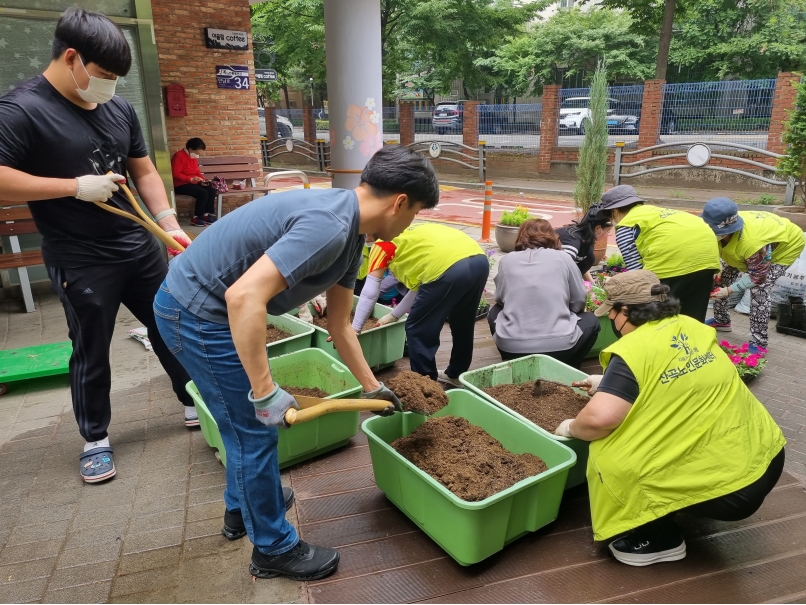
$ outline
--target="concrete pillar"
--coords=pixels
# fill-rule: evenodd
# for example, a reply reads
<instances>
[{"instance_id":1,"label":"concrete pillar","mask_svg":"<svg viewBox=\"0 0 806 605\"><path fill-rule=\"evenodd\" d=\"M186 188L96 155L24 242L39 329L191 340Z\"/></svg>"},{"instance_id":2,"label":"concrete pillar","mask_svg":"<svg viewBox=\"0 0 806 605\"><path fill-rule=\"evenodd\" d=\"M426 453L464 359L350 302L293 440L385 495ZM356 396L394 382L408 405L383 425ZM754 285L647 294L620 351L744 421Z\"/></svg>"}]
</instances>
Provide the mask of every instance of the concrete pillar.
<instances>
[{"instance_id":1,"label":"concrete pillar","mask_svg":"<svg viewBox=\"0 0 806 605\"><path fill-rule=\"evenodd\" d=\"M354 188L359 184L361 171L371 156L383 146L380 0L324 0L324 9L331 151L331 166L334 170L332 186L339 188Z\"/></svg>"},{"instance_id":2,"label":"concrete pillar","mask_svg":"<svg viewBox=\"0 0 806 605\"><path fill-rule=\"evenodd\" d=\"M266 139L270 142L278 138L279 134L276 119L275 106L265 107L264 112L266 128Z\"/></svg>"},{"instance_id":3,"label":"concrete pillar","mask_svg":"<svg viewBox=\"0 0 806 605\"><path fill-rule=\"evenodd\" d=\"M781 139L784 129L785 122L789 119L788 111L794 109L796 93L795 84L800 82L801 76L788 72L784 72L778 74L775 94L773 104L767 145L766 150L776 153L785 153L785 147Z\"/></svg>"},{"instance_id":4,"label":"concrete pillar","mask_svg":"<svg viewBox=\"0 0 806 605\"><path fill-rule=\"evenodd\" d=\"M465 101L463 109L463 144L470 147L477 147L479 138L478 117L478 111L479 101Z\"/></svg>"},{"instance_id":5,"label":"concrete pillar","mask_svg":"<svg viewBox=\"0 0 806 605\"><path fill-rule=\"evenodd\" d=\"M313 113L313 108L310 106L303 106L303 128L304 140L310 144L315 144L316 138L316 130L315 119Z\"/></svg>"},{"instance_id":6,"label":"concrete pillar","mask_svg":"<svg viewBox=\"0 0 806 605\"><path fill-rule=\"evenodd\" d=\"M645 81L644 86L640 123L639 127L638 148L650 147L656 145L659 140L662 113L664 80L655 79Z\"/></svg>"},{"instance_id":7,"label":"concrete pillar","mask_svg":"<svg viewBox=\"0 0 806 605\"><path fill-rule=\"evenodd\" d=\"M399 106L399 121L400 145L409 145L415 143L415 114L413 102L401 102Z\"/></svg>"},{"instance_id":8,"label":"concrete pillar","mask_svg":"<svg viewBox=\"0 0 806 605\"><path fill-rule=\"evenodd\" d=\"M559 114L559 97L560 85L546 85L543 89L541 125L540 136L540 144L538 158L538 172L546 174L550 173L554 150L557 144L557 138Z\"/></svg>"}]
</instances>

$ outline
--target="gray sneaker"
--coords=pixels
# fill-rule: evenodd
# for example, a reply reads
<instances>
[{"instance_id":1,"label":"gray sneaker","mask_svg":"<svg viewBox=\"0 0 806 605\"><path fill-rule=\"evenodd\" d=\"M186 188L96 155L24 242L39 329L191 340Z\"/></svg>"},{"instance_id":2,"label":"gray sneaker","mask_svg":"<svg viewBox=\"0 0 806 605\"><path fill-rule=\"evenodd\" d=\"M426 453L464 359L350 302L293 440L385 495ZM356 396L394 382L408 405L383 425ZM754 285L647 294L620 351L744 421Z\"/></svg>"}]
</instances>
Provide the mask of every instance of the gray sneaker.
<instances>
[{"instance_id":1,"label":"gray sneaker","mask_svg":"<svg viewBox=\"0 0 806 605\"><path fill-rule=\"evenodd\" d=\"M460 381L458 377L456 378L449 377L444 371L438 371L438 376L437 380L438 382L450 385L456 388L464 388L464 385Z\"/></svg>"}]
</instances>

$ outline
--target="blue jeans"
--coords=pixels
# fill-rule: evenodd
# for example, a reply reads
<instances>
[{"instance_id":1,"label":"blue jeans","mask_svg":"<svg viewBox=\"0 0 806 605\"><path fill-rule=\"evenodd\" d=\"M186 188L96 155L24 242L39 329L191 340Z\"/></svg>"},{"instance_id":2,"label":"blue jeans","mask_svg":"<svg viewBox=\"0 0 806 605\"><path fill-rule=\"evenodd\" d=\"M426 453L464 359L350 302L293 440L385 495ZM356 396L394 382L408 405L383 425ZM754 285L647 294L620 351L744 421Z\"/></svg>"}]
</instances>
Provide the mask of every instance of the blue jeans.
<instances>
[{"instance_id":1,"label":"blue jeans","mask_svg":"<svg viewBox=\"0 0 806 605\"><path fill-rule=\"evenodd\" d=\"M253 406L246 397L251 387L235 348L229 326L206 321L192 314L175 299L163 281L153 304L157 327L168 348L188 372L218 426L227 455L225 501L227 511L241 511L249 538L261 553L268 555L282 554L294 547L299 539L295 528L286 521L277 453L278 428L266 426L256 419Z\"/></svg>"}]
</instances>

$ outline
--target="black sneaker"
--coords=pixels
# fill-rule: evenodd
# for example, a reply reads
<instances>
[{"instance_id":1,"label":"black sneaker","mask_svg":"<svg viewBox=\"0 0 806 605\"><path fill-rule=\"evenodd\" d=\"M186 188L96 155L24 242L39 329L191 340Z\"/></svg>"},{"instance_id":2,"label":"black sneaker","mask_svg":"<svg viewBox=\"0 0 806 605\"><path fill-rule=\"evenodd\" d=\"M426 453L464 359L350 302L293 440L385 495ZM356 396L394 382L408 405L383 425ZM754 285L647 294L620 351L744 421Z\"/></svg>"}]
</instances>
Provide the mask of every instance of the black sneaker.
<instances>
[{"instance_id":1,"label":"black sneaker","mask_svg":"<svg viewBox=\"0 0 806 605\"><path fill-rule=\"evenodd\" d=\"M676 561L682 559L686 556L686 544L681 532L677 530L668 534L649 536L635 532L611 542L609 547L616 560L631 566L647 566L655 563Z\"/></svg>"},{"instance_id":2,"label":"black sneaker","mask_svg":"<svg viewBox=\"0 0 806 605\"><path fill-rule=\"evenodd\" d=\"M254 547L249 570L254 577L265 579L283 575L298 581L308 581L321 579L331 574L337 569L340 556L337 550L330 548L311 545L301 540L294 548L282 554L274 556L264 555Z\"/></svg>"},{"instance_id":3,"label":"black sneaker","mask_svg":"<svg viewBox=\"0 0 806 605\"><path fill-rule=\"evenodd\" d=\"M225 510L224 523L221 533L229 540L236 540L244 537L247 533L245 527L241 511L233 511ZM292 488L288 487L282 487L286 510L290 509L294 502L294 493Z\"/></svg>"}]
</instances>

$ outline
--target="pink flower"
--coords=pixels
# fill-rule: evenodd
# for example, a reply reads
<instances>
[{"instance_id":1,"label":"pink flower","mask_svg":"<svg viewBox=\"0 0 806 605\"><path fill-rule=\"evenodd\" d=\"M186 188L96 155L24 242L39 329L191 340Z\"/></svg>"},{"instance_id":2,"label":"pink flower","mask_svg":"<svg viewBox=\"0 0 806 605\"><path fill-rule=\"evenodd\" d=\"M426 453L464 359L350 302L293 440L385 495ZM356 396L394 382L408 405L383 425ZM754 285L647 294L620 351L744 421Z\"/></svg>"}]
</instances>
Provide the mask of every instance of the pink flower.
<instances>
[{"instance_id":1,"label":"pink flower","mask_svg":"<svg viewBox=\"0 0 806 605\"><path fill-rule=\"evenodd\" d=\"M757 358L753 357L750 357L745 360L745 365L749 367L757 367L758 363Z\"/></svg>"},{"instance_id":2,"label":"pink flower","mask_svg":"<svg viewBox=\"0 0 806 605\"><path fill-rule=\"evenodd\" d=\"M347 112L347 119L345 123L345 129L352 134L353 139L360 142L365 140L378 134L378 130L376 125L372 123L370 117L372 112L366 108L362 108L356 105L350 105ZM374 153L375 148L371 149Z\"/></svg>"},{"instance_id":3,"label":"pink flower","mask_svg":"<svg viewBox=\"0 0 806 605\"><path fill-rule=\"evenodd\" d=\"M731 362L735 365L736 365L740 364L742 360L741 356L735 355L730 355L729 358Z\"/></svg>"},{"instance_id":4,"label":"pink flower","mask_svg":"<svg viewBox=\"0 0 806 605\"><path fill-rule=\"evenodd\" d=\"M718 344L722 347L733 350L733 346L728 342L729 341L723 340Z\"/></svg>"},{"instance_id":5,"label":"pink flower","mask_svg":"<svg viewBox=\"0 0 806 605\"><path fill-rule=\"evenodd\" d=\"M743 343L740 349L737 349L742 352L747 352L749 349L749 345L748 343Z\"/></svg>"}]
</instances>

